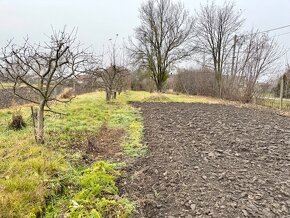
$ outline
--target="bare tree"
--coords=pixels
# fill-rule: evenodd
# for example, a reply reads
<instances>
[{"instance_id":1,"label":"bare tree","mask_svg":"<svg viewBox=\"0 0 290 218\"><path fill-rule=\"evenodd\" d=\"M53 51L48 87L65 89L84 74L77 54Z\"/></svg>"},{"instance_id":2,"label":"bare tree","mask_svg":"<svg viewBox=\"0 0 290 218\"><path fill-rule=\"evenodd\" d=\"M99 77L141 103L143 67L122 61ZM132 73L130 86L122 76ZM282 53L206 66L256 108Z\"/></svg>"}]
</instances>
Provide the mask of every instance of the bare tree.
<instances>
[{"instance_id":1,"label":"bare tree","mask_svg":"<svg viewBox=\"0 0 290 218\"><path fill-rule=\"evenodd\" d=\"M112 64L112 65L107 68L98 69L94 74L98 77L96 78L101 78L101 80L99 84L105 89L106 93L106 100L109 101L116 98L117 91L118 92L120 93L124 85L125 78L128 76L128 71L125 67Z\"/></svg>"},{"instance_id":2,"label":"bare tree","mask_svg":"<svg viewBox=\"0 0 290 218\"><path fill-rule=\"evenodd\" d=\"M110 40L111 42L106 53L102 55L102 59L100 65L93 73L99 85L100 86L104 88L106 92L106 100L109 101L116 98L116 93L118 92L120 93L125 85L126 78L129 76L129 72L127 68L124 66L126 65L125 60L124 53L122 48L117 47L116 42L117 42L118 34L117 34L115 39L113 43L111 38ZM105 63L109 61L109 65Z\"/></svg>"},{"instance_id":3,"label":"bare tree","mask_svg":"<svg viewBox=\"0 0 290 218\"><path fill-rule=\"evenodd\" d=\"M140 15L141 24L135 31L135 40L130 41L129 51L131 56L135 62L146 69L150 70L153 79L156 85L158 91L161 91L169 76L170 68L179 62L191 56L195 50L195 47L192 42L194 35L194 22L193 18L189 16L189 12L185 9L181 3L172 3L171 0L149 0L141 6Z\"/></svg>"},{"instance_id":4,"label":"bare tree","mask_svg":"<svg viewBox=\"0 0 290 218\"><path fill-rule=\"evenodd\" d=\"M215 76L217 85L217 90L220 96L222 95L222 79L225 67L230 57L231 52L233 48L234 44L235 35L242 25L243 21L241 18L241 13L234 10L234 4L229 2L225 3L221 6L216 5L213 0L212 2L206 5L202 5L200 10L197 14L197 22L196 27L197 33L196 44L198 44L199 51L202 55L206 55L210 57L210 63L213 68L215 72Z\"/></svg>"},{"instance_id":5,"label":"bare tree","mask_svg":"<svg viewBox=\"0 0 290 218\"><path fill-rule=\"evenodd\" d=\"M53 31L48 43L44 43L44 45L37 44L30 44L28 39L26 39L23 45L19 46L10 41L7 46L2 49L2 56L0 60L1 74L9 81L13 83L13 90L15 95L23 99L38 105L37 118L37 123L35 127L36 137L36 142L40 144L44 144L44 111L49 111L54 112L48 104L53 101L64 102L70 101L70 99L64 101L56 98L55 92L56 88L75 75L84 72L88 58L88 53L80 48L80 44L76 40L76 31L73 30L71 33L66 33L65 28L60 32ZM32 94L27 96L17 90L20 85L29 88Z\"/></svg>"},{"instance_id":6,"label":"bare tree","mask_svg":"<svg viewBox=\"0 0 290 218\"><path fill-rule=\"evenodd\" d=\"M274 72L276 67L278 66L277 62L281 56L283 52L279 47L274 39L270 37L264 33L260 33L257 31L253 31L237 38L237 47L235 57L236 57L235 66L229 78L230 90L235 86L234 88L239 90L241 97L242 102L249 102L252 98L255 92L255 86L258 80Z\"/></svg>"}]
</instances>

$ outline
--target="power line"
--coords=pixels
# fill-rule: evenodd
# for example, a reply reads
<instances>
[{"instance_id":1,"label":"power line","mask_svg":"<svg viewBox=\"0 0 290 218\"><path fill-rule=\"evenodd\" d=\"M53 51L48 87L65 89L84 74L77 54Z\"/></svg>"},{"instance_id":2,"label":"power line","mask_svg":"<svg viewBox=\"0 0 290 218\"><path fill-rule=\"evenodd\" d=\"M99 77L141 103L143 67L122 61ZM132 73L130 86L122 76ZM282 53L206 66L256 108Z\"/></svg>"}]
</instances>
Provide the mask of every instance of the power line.
<instances>
[{"instance_id":1,"label":"power line","mask_svg":"<svg viewBox=\"0 0 290 218\"><path fill-rule=\"evenodd\" d=\"M290 32L285 32L287 33L284 33L277 35L277 37L285 35L290 34Z\"/></svg>"},{"instance_id":2,"label":"power line","mask_svg":"<svg viewBox=\"0 0 290 218\"><path fill-rule=\"evenodd\" d=\"M279 27L271 29L265 31L257 32L259 33L263 33L270 32L282 29L290 27L290 23L289 25Z\"/></svg>"},{"instance_id":3,"label":"power line","mask_svg":"<svg viewBox=\"0 0 290 218\"><path fill-rule=\"evenodd\" d=\"M289 28L290 27L290 23L289 25L282 26L275 28L269 29L267 30L254 33L246 34L241 35L243 36L248 36L257 34L266 33L282 29Z\"/></svg>"}]
</instances>

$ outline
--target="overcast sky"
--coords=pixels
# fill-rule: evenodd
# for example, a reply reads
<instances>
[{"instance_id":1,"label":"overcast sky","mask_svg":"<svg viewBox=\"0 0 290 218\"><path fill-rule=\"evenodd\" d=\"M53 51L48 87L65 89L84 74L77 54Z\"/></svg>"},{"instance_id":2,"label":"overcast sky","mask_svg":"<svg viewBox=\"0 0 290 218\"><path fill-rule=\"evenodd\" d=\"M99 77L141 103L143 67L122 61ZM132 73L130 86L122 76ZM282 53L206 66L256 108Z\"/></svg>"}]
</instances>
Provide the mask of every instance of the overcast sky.
<instances>
[{"instance_id":1,"label":"overcast sky","mask_svg":"<svg viewBox=\"0 0 290 218\"><path fill-rule=\"evenodd\" d=\"M138 9L144 0L0 0L0 47L2 47L8 39L14 38L17 42L27 35L31 38L31 40L37 42L45 40L45 34L50 34L52 25L56 29L61 29L65 24L70 28L77 27L79 39L88 46L92 45L96 52L101 54L103 45L107 43L109 38L114 38L117 32L121 38L127 39L127 37L133 34L134 28L139 24L138 15ZM236 10L243 10L243 15L246 19L245 25L245 29L257 28L261 30L266 30L290 24L290 0L236 0ZM289 33L278 37L280 45L290 49L290 27L277 31L271 32L272 35L277 35L285 33ZM185 7L193 13L198 10L200 3L205 4L207 0L183 0ZM217 0L216 3L222 3L222 0Z\"/></svg>"}]
</instances>

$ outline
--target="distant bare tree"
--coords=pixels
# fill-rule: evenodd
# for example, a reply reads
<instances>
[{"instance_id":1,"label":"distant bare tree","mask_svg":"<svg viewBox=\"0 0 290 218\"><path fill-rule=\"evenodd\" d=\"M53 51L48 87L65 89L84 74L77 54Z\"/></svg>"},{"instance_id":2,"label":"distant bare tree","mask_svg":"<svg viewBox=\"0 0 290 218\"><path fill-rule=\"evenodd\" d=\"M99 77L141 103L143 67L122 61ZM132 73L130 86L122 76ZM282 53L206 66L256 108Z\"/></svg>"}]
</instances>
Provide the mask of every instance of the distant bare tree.
<instances>
[{"instance_id":1,"label":"distant bare tree","mask_svg":"<svg viewBox=\"0 0 290 218\"><path fill-rule=\"evenodd\" d=\"M66 33L65 27L64 30L58 32L54 31L48 42L42 45L38 44L30 44L27 38L22 46L14 45L11 40L7 46L2 49L2 56L0 60L1 75L13 84L13 90L15 95L23 99L38 105L37 118L37 123L35 127L36 142L39 144L44 144L44 111L50 111L54 112L48 104L53 101L64 102L70 101L72 99L62 100L55 98L55 92L56 88L72 77L85 71L87 63L89 59L86 51L81 49L79 44L76 40L76 33L74 30L70 33ZM28 96L18 91L18 86L24 86L31 90L32 95Z\"/></svg>"},{"instance_id":2,"label":"distant bare tree","mask_svg":"<svg viewBox=\"0 0 290 218\"><path fill-rule=\"evenodd\" d=\"M192 41L194 37L194 21L187 10L186 11L181 3L174 3L169 0L149 0L140 7L140 16L141 24L135 31L135 39L130 41L129 51L132 59L138 64L151 72L151 76L155 83L158 91L161 91L169 76L170 68L174 66L177 63L191 56L195 50L196 47L193 45Z\"/></svg>"},{"instance_id":3,"label":"distant bare tree","mask_svg":"<svg viewBox=\"0 0 290 218\"><path fill-rule=\"evenodd\" d=\"M110 101L114 98L116 98L116 93L118 92L120 93L125 85L126 78L129 76L129 72L127 68L124 66L126 65L123 51L122 49L117 47L116 42L118 37L118 33L113 43L111 40L108 50L105 54L102 55L102 60L99 67L97 67L96 71L92 72L96 79L99 85L100 86L104 88L106 92L106 101ZM108 58L109 64L106 64L107 60Z\"/></svg>"},{"instance_id":4,"label":"distant bare tree","mask_svg":"<svg viewBox=\"0 0 290 218\"><path fill-rule=\"evenodd\" d=\"M222 95L222 79L224 71L225 66L230 57L231 52L234 44L235 35L242 25L243 21L241 18L241 13L236 11L235 12L234 4L230 2L225 3L221 6L216 5L213 0L212 2L205 5L202 5L200 10L197 14L197 22L196 27L197 33L196 44L198 44L199 52L203 55L208 55L210 58L210 63L213 68L215 72L215 76L217 85L217 90L220 96Z\"/></svg>"},{"instance_id":5,"label":"distant bare tree","mask_svg":"<svg viewBox=\"0 0 290 218\"><path fill-rule=\"evenodd\" d=\"M275 72L275 68L277 67L277 61L281 56L283 52L279 47L274 39L270 37L264 33L259 33L258 31L252 32L245 34L237 38L235 68L230 75L228 83L229 85L229 89L232 90L234 85L241 93L241 100L244 102L249 102L252 98L255 92L255 86L258 80L266 76L271 73Z\"/></svg>"},{"instance_id":6,"label":"distant bare tree","mask_svg":"<svg viewBox=\"0 0 290 218\"><path fill-rule=\"evenodd\" d=\"M109 101L116 98L116 96L117 92L121 92L124 85L125 78L128 76L128 71L125 67L112 64L107 68L98 69L94 74L98 77L96 78L101 78L102 81L99 82L100 86L104 88L106 92L106 100Z\"/></svg>"}]
</instances>

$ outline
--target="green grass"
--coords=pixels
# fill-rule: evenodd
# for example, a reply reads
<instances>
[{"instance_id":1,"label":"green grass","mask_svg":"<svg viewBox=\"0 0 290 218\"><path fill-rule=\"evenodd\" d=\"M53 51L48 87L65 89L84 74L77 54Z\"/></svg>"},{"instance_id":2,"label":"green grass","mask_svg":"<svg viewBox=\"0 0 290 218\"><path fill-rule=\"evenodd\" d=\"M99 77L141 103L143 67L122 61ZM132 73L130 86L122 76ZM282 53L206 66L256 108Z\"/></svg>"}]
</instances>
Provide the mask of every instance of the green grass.
<instances>
[{"instance_id":1,"label":"green grass","mask_svg":"<svg viewBox=\"0 0 290 218\"><path fill-rule=\"evenodd\" d=\"M32 129L31 127L18 131L14 131L7 128L12 115L10 110L1 110L0 113L0 190L0 209L2 217L18 217L38 215L42 212L43 206L45 202L46 196L50 195L54 190L49 188L47 184L51 178L59 172L65 171L67 167L67 163L61 155L45 147L36 145L33 137L31 134ZM25 118L29 121L26 109L23 113Z\"/></svg>"},{"instance_id":2,"label":"green grass","mask_svg":"<svg viewBox=\"0 0 290 218\"><path fill-rule=\"evenodd\" d=\"M261 98L257 98L256 100L256 104L267 107L274 109L280 109L280 100L278 99L273 99ZM290 101L288 99L284 99L282 103L282 109L287 110L289 110L290 108Z\"/></svg>"},{"instance_id":3,"label":"green grass","mask_svg":"<svg viewBox=\"0 0 290 218\"><path fill-rule=\"evenodd\" d=\"M57 104L53 106L54 110L60 111L66 113L65 117L48 113L45 119L46 144L43 146L36 145L34 140L29 108L25 106L21 107L21 112L29 127L19 131L8 130L8 125L11 119L13 113L19 113L19 108L0 110L0 153L1 157L0 168L0 207L1 215L5 217L15 217L39 215L43 210L48 196L55 195L58 190L60 180L64 178L66 182L70 180L64 177L75 177L82 169L75 169L74 161L80 157L78 153L73 154L66 152L67 146L74 140L84 140L88 133L96 133L105 122L112 127L120 127L125 129L128 133L124 141L124 148L128 153L135 155L139 151L137 148L141 145L140 141L142 136L142 125L139 113L123 101L117 101L110 104L106 104L103 93L92 93L77 97L72 103L66 105L62 104Z\"/></svg>"},{"instance_id":4,"label":"green grass","mask_svg":"<svg viewBox=\"0 0 290 218\"><path fill-rule=\"evenodd\" d=\"M261 93L259 96L259 97L266 98L275 98L275 97L274 93L268 92L263 92L265 93Z\"/></svg>"},{"instance_id":5,"label":"green grass","mask_svg":"<svg viewBox=\"0 0 290 218\"><path fill-rule=\"evenodd\" d=\"M0 85L0 89L4 89L11 88L13 87L13 83L3 82L1 82Z\"/></svg>"},{"instance_id":6,"label":"green grass","mask_svg":"<svg viewBox=\"0 0 290 218\"><path fill-rule=\"evenodd\" d=\"M59 104L54 107L53 109L67 114L63 116L48 114L46 121L46 130L47 134L46 138L50 138L48 144L52 147L57 145L58 149L62 146L65 150L68 141L76 140L80 141L84 140L88 133L96 133L104 123L105 124L112 128L123 128L127 133L123 143L122 144L126 153L133 156L139 155L144 152L144 147L142 147L141 142L143 129L142 122L142 118L139 112L126 103L131 99L129 93L121 95L119 99L111 103L107 104L104 98L104 93L100 92L98 93L91 93L77 97L73 102L67 105Z\"/></svg>"},{"instance_id":7,"label":"green grass","mask_svg":"<svg viewBox=\"0 0 290 218\"><path fill-rule=\"evenodd\" d=\"M0 89L6 89L13 88L14 83L4 82L0 82ZM20 85L17 86L19 87L26 87L26 85L22 84Z\"/></svg>"},{"instance_id":8,"label":"green grass","mask_svg":"<svg viewBox=\"0 0 290 218\"><path fill-rule=\"evenodd\" d=\"M53 109L67 114L63 116L47 113L45 119L45 135L46 145L40 146L34 142L32 123L30 116L30 108L26 106L17 107L1 110L0 111L0 217L31 217L40 216L46 208L47 217L52 217L56 215L65 213L78 214L73 208L73 200L78 204L80 192L91 192L93 187L88 187L79 182L84 178L85 170L88 169L93 179L99 168L95 166L90 167L80 163L81 154L68 152L67 148L71 143L84 141L87 135L97 133L101 126L105 124L112 128L123 128L127 133L122 144L124 152L130 156L136 156L143 155L147 150L142 144L143 127L142 117L138 110L129 105L127 101L147 101L151 99L155 101L161 100L181 102L219 103L219 100L197 96L176 95L172 94L152 94L145 92L130 92L121 93L116 100L109 104L105 103L105 94L101 92L82 95L77 97L70 104L54 104ZM119 208L114 212L127 211L123 214L131 213L132 209L131 203L125 199L119 198L117 191L112 193L114 199L102 194L93 200L82 199L86 202L81 213L90 214L94 217L103 216L115 208ZM21 113L28 125L25 129L18 131L7 129L13 113ZM118 175L118 168L114 169L114 175L110 180L110 186L114 187L115 180ZM92 210L93 206L100 210Z\"/></svg>"},{"instance_id":9,"label":"green grass","mask_svg":"<svg viewBox=\"0 0 290 218\"><path fill-rule=\"evenodd\" d=\"M156 102L160 101L163 102L169 102L198 103L202 103L215 104L224 103L224 101L222 100L210 97L200 96L194 96L181 94L161 93L151 93L143 91L131 91L125 93L121 95L119 99L123 101L132 101L151 102L149 101Z\"/></svg>"},{"instance_id":10,"label":"green grass","mask_svg":"<svg viewBox=\"0 0 290 218\"><path fill-rule=\"evenodd\" d=\"M81 190L73 196L68 214L69 217L127 217L131 214L134 209L134 207L127 199L117 198L118 194L118 189L116 185L116 179L121 175L117 169L118 165L99 161L101 162L96 162L93 166L85 170L81 176L79 177L78 184Z\"/></svg>"},{"instance_id":11,"label":"green grass","mask_svg":"<svg viewBox=\"0 0 290 218\"><path fill-rule=\"evenodd\" d=\"M45 217L81 217L128 217L134 211L134 206L128 199L119 197L119 191L116 185L117 178L121 175L119 169L121 165L120 164L110 163L102 161L95 162L91 167L82 170L76 171L66 174L65 181L63 181L64 189L62 194L51 199L50 203L47 207Z\"/></svg>"}]
</instances>

